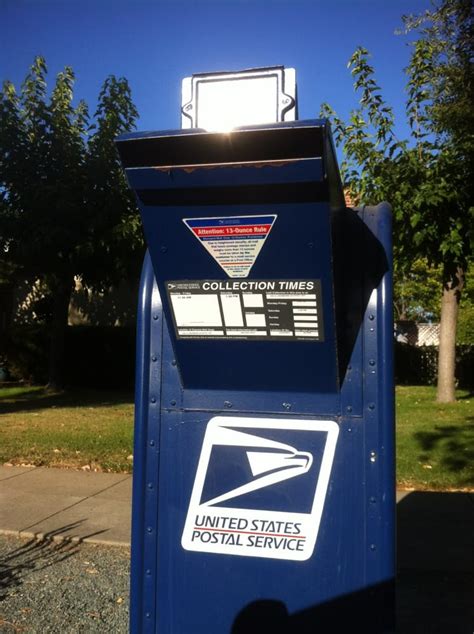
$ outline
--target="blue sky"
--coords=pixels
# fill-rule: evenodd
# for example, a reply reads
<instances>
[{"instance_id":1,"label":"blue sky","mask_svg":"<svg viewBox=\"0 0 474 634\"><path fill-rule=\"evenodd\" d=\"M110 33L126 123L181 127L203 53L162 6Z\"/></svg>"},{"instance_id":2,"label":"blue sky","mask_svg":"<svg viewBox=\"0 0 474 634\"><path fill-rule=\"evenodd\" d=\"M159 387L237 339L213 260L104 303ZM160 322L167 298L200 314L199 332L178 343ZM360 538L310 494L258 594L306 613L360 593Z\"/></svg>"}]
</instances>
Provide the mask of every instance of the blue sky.
<instances>
[{"instance_id":1,"label":"blue sky","mask_svg":"<svg viewBox=\"0 0 474 634\"><path fill-rule=\"evenodd\" d=\"M356 104L350 75L345 66L356 45L363 45L371 51L378 78L387 101L394 106L401 136L407 134L403 114L405 79L403 69L408 60L407 38L393 34L401 24L401 14L418 13L431 6L428 0L47 0L0 0L0 22L2 29L0 48L0 80L9 79L19 86L36 54L46 57L51 86L55 75L66 65L72 66L76 74L76 97L86 99L93 112L101 84L109 73L127 77L140 115L139 130L180 128L181 78L196 72L239 69L279 64L296 68L300 119L316 117L322 102L327 101L344 117Z\"/></svg>"}]
</instances>

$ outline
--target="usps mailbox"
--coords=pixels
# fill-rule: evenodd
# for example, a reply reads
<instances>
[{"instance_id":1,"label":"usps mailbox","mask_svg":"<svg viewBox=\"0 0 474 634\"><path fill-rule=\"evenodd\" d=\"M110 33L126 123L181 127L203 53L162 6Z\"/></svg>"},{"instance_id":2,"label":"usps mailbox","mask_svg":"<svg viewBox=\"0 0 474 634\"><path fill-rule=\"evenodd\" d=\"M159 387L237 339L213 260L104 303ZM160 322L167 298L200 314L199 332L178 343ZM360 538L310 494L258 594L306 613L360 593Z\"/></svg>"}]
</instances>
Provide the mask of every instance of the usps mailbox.
<instances>
[{"instance_id":1,"label":"usps mailbox","mask_svg":"<svg viewBox=\"0 0 474 634\"><path fill-rule=\"evenodd\" d=\"M391 625L394 569L394 456L391 293L391 226L389 205L346 210L329 127L324 119L245 127L226 134L193 129L124 135L117 142L121 160L140 207L148 248L141 284L138 329L132 547L131 631L188 634L339 631L347 626L380 632Z\"/></svg>"}]
</instances>

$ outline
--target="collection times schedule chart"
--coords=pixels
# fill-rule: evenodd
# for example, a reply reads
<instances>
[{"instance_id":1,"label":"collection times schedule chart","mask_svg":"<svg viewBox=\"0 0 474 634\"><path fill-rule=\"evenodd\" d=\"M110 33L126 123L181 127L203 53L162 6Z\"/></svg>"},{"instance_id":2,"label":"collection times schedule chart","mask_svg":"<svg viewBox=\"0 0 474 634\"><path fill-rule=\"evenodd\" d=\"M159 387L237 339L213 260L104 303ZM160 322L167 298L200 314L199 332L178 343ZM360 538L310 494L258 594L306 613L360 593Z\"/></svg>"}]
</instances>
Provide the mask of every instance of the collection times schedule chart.
<instances>
[{"instance_id":1,"label":"collection times schedule chart","mask_svg":"<svg viewBox=\"0 0 474 634\"><path fill-rule=\"evenodd\" d=\"M324 334L321 307L321 280L246 280L229 280L167 281L166 285L173 316L176 336L181 339L205 338L292 339L323 341Z\"/></svg>"}]
</instances>

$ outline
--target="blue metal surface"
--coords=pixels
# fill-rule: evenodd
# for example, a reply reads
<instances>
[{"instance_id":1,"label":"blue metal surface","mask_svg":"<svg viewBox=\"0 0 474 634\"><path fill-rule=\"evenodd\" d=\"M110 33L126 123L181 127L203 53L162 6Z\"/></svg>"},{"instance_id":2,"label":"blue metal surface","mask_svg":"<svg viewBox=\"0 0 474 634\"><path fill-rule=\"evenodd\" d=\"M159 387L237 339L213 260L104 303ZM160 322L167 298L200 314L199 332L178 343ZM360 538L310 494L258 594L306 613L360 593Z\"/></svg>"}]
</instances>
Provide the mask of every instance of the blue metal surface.
<instances>
[{"instance_id":1,"label":"blue metal surface","mask_svg":"<svg viewBox=\"0 0 474 634\"><path fill-rule=\"evenodd\" d=\"M205 169L196 169L191 171L184 168L163 168L159 169L133 168L127 173L129 184L133 189L141 191L158 189L162 190L177 189L200 188L236 186L242 184L246 186L294 183L323 182L323 167L321 157L303 161L288 163L283 170L280 165L262 165L257 169L243 165L236 167L231 167L224 165L209 166Z\"/></svg>"},{"instance_id":2,"label":"blue metal surface","mask_svg":"<svg viewBox=\"0 0 474 634\"><path fill-rule=\"evenodd\" d=\"M183 211L180 206L155 205L142 208L151 256L146 258L141 286L137 348L137 376L132 545L131 631L164 634L247 634L251 632L338 631L349 626L376 633L389 626L393 608L392 585L395 572L394 549L394 433L391 278L391 223L389 205L331 214L328 189L317 201L272 204L220 206L218 214L212 206ZM307 561L300 561L184 550L181 541L204 438L210 420L217 415L232 419L238 416L302 421L331 420L339 426L339 435L314 553ZM244 214L278 213L282 233L272 232L248 279L321 278L327 328L327 348L318 342L176 341L163 284L168 279L226 279L182 222L182 217ZM178 189L199 186L201 174L205 189L232 182L228 167L215 180L206 180L203 169L178 175ZM128 177L137 188L157 185L166 189L168 177L148 172ZM321 172L308 173L301 164L291 173L281 166L278 173L289 182L322 177ZM303 505L304 492L292 486L282 489L282 505ZM243 187L246 178L273 181L273 168L256 176L259 168L244 168L237 177ZM316 436L309 436L304 449L316 457L321 451ZM217 361L220 354L233 360L228 374ZM253 498L265 508L265 489ZM315 256L311 241L321 247ZM294 229L301 222L302 232Z\"/></svg>"},{"instance_id":3,"label":"blue metal surface","mask_svg":"<svg viewBox=\"0 0 474 634\"><path fill-rule=\"evenodd\" d=\"M140 286L137 327L134 454L131 577L130 604L131 602L131 632L156 631L156 605L157 581L156 566L158 523L159 468L161 447L161 381L163 365L162 345L163 339L163 316L160 297L156 285L150 258L147 252L144 263Z\"/></svg>"},{"instance_id":4,"label":"blue metal surface","mask_svg":"<svg viewBox=\"0 0 474 634\"><path fill-rule=\"evenodd\" d=\"M307 342L289 342L176 340L171 332L184 386L205 389L276 390L308 391L316 385L321 393L335 392L337 388L337 375L333 313L332 278L330 264L330 243L329 208L321 203L309 204L298 204L296 220L294 204L272 204L271 211L279 216L252 270L250 279L307 279L309 270L324 286L322 310L325 322L325 337L323 342L318 342L318 356L311 355L312 345ZM190 278L200 280L225 280L226 275L182 222L183 212L182 208L166 207L166 215L153 208L148 208L144 222L148 240L154 235L160 235L160 247L152 258L155 271L160 271L158 282L168 323L172 324L169 304L165 299L165 282L169 280L185 280ZM232 205L215 209L204 207L187 212L187 216L203 217L215 215L224 216L259 214L269 209L263 205ZM293 255L290 262L283 262L278 245L282 244ZM316 242L320 245L318 249L307 246ZM326 369L324 375L319 372L322 363ZM322 240L318 236L325 235L328 239ZM201 363L204 357L208 360L206 364Z\"/></svg>"},{"instance_id":5,"label":"blue metal surface","mask_svg":"<svg viewBox=\"0 0 474 634\"><path fill-rule=\"evenodd\" d=\"M394 390L392 284L392 225L391 210L388 204L382 204L377 207L365 207L361 209L360 214L364 222L383 245L389 267L377 288L373 292L366 310L364 321L364 353L363 357L364 371L364 422L366 426L367 490L368 505L367 510L367 528L366 543L368 547L368 558L367 581L369 585L393 578L395 567L395 542L394 538L395 516L395 415Z\"/></svg>"}]
</instances>

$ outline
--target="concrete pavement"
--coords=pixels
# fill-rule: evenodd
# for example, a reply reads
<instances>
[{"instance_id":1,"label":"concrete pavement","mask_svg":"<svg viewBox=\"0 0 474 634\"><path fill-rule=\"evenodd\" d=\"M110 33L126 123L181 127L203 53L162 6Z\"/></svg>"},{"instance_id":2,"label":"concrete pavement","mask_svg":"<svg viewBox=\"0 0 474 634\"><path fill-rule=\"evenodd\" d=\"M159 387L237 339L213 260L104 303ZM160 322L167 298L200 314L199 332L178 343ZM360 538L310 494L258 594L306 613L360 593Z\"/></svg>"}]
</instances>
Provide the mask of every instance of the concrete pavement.
<instances>
[{"instance_id":1,"label":"concrete pavement","mask_svg":"<svg viewBox=\"0 0 474 634\"><path fill-rule=\"evenodd\" d=\"M35 468L0 466L0 533L30 537L56 539L67 539L114 545L128 546L130 542L131 500L132 475L123 474L97 473L39 467Z\"/></svg>"},{"instance_id":2,"label":"concrete pavement","mask_svg":"<svg viewBox=\"0 0 474 634\"><path fill-rule=\"evenodd\" d=\"M64 469L16 467L0 466L0 533L39 538L66 539L113 545L129 546L131 513L131 475L84 472ZM403 492L399 490L397 497L398 568L402 570L461 572L471 573L474 569L474 493Z\"/></svg>"}]
</instances>

